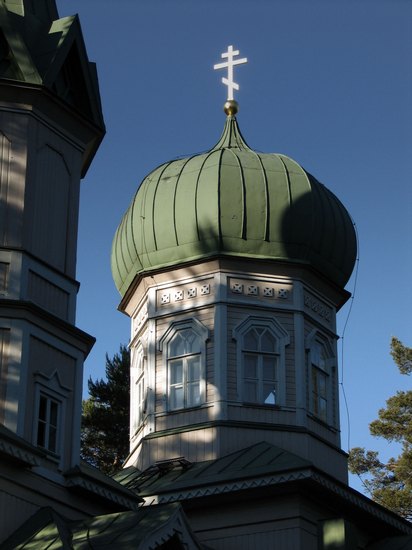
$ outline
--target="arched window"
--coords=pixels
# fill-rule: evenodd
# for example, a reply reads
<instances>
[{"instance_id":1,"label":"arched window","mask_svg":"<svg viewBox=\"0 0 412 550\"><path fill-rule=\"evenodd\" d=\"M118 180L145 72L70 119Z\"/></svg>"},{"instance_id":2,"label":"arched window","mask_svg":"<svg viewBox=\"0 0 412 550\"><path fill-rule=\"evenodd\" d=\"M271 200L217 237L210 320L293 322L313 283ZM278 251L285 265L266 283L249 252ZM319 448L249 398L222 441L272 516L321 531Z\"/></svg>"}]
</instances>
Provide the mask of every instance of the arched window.
<instances>
[{"instance_id":1,"label":"arched window","mask_svg":"<svg viewBox=\"0 0 412 550\"><path fill-rule=\"evenodd\" d=\"M208 337L208 330L196 320L173 323L160 341L160 350L164 352L167 375L167 401L169 410L175 410L199 406L205 401L206 384L205 377L205 343Z\"/></svg>"},{"instance_id":2,"label":"arched window","mask_svg":"<svg viewBox=\"0 0 412 550\"><path fill-rule=\"evenodd\" d=\"M336 422L335 413L336 405L335 407L336 391L334 379L335 373L335 354L331 345L328 339L317 331L313 331L307 339L308 369L308 378L309 386L308 390L309 400L309 409L319 419L326 423L333 424Z\"/></svg>"},{"instance_id":3,"label":"arched window","mask_svg":"<svg viewBox=\"0 0 412 550\"><path fill-rule=\"evenodd\" d=\"M279 385L279 356L277 342L275 337L268 328L256 326L251 328L243 335L242 342L242 350L244 374L244 391L243 400L247 402L271 404L276 404L278 399Z\"/></svg>"},{"instance_id":4,"label":"arched window","mask_svg":"<svg viewBox=\"0 0 412 550\"><path fill-rule=\"evenodd\" d=\"M238 354L238 394L243 402L270 405L280 405L285 403L286 392L285 387L285 347L289 342L289 336L283 327L273 319L250 317L235 329L233 337L237 340Z\"/></svg>"},{"instance_id":5,"label":"arched window","mask_svg":"<svg viewBox=\"0 0 412 550\"><path fill-rule=\"evenodd\" d=\"M131 408L130 412L131 428L131 435L134 435L142 423L146 412L146 387L144 363L145 359L143 346L140 341L137 346L131 350Z\"/></svg>"}]
</instances>

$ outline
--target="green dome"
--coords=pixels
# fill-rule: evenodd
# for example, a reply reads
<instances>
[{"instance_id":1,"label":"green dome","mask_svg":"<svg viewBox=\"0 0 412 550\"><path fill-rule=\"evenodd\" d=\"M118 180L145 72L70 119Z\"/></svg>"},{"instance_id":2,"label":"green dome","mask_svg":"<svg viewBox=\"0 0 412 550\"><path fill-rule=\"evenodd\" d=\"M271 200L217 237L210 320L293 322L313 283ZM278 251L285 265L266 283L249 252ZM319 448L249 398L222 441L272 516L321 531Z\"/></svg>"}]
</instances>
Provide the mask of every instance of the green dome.
<instances>
[{"instance_id":1,"label":"green dome","mask_svg":"<svg viewBox=\"0 0 412 550\"><path fill-rule=\"evenodd\" d=\"M341 287L345 285L351 274L356 257L356 239L353 224L348 213L337 197L294 161L284 155L258 153L249 148L241 135L235 116L228 116L222 136L216 146L206 153L168 162L155 169L142 182L115 235L112 250L112 273L119 292L124 295L136 275L210 257L227 256L296 263L310 266Z\"/></svg>"}]
</instances>

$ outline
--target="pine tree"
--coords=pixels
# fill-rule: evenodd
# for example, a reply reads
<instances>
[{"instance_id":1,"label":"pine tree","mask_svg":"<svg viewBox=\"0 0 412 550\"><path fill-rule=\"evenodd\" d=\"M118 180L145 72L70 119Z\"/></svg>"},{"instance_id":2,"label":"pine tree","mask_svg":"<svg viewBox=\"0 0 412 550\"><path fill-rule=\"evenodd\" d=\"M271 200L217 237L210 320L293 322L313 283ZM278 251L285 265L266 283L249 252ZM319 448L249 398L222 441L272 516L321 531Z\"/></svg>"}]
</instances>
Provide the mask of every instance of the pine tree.
<instances>
[{"instance_id":1,"label":"pine tree","mask_svg":"<svg viewBox=\"0 0 412 550\"><path fill-rule=\"evenodd\" d=\"M94 381L90 377L88 381L89 398L83 402L81 445L81 458L90 464L98 468L105 473L111 475L120 469L129 451L130 377L130 353L126 346L121 345L119 353L115 353L111 360L106 353L106 364L105 371L107 380L102 379Z\"/></svg>"},{"instance_id":2,"label":"pine tree","mask_svg":"<svg viewBox=\"0 0 412 550\"><path fill-rule=\"evenodd\" d=\"M379 410L377 419L370 423L370 431L373 436L385 438L388 442L396 442L401 444L402 452L397 458L390 458L387 463L381 462L377 451L367 451L363 448L357 447L351 450L349 456L349 470L355 474L368 476L363 482L366 489L375 501L392 510L407 519L412 521L412 390L407 391L399 391L387 400L385 408ZM412 373L412 348L408 348L398 339L394 337L391 342L391 354L401 374L408 375Z\"/></svg>"}]
</instances>

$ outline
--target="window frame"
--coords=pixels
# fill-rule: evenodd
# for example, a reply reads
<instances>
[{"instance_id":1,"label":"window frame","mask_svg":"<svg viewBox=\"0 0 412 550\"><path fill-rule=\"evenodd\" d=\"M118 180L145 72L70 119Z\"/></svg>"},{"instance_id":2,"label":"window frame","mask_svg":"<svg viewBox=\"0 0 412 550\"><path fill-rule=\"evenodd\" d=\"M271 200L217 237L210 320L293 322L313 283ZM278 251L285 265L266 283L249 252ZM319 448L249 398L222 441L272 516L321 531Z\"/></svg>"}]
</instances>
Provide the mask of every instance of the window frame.
<instances>
[{"instance_id":1,"label":"window frame","mask_svg":"<svg viewBox=\"0 0 412 550\"><path fill-rule=\"evenodd\" d=\"M206 343L209 338L209 330L201 322L195 319L172 322L159 342L159 350L163 355L163 366L165 370L166 385L165 389L166 403L167 410L171 412L180 411L201 407L206 401ZM188 330L192 331L199 340L199 351L192 353L186 353L179 355L171 355L171 345L178 334ZM188 402L188 389L193 382L188 375L189 367L188 359L199 356L199 403L195 404ZM182 361L182 383L177 382L173 383L171 367L172 361ZM172 393L171 389L174 385L176 387L180 384L183 390L183 401L182 405L172 405Z\"/></svg>"},{"instance_id":2,"label":"window frame","mask_svg":"<svg viewBox=\"0 0 412 550\"><path fill-rule=\"evenodd\" d=\"M40 372L34 373L34 408L32 438L33 445L37 447L53 457L59 458L63 457L64 446L64 433L66 425L66 411L68 404L68 400L69 396L73 391L62 384L57 370L55 370L51 376L47 376ZM46 447L38 445L39 427L39 422L40 406L41 396L54 402L58 405L57 409L56 442L55 451Z\"/></svg>"},{"instance_id":3,"label":"window frame","mask_svg":"<svg viewBox=\"0 0 412 550\"><path fill-rule=\"evenodd\" d=\"M250 316L237 326L233 332L233 338L236 342L237 346L237 394L240 402L250 405L268 407L278 407L286 405L286 374L285 351L286 346L290 343L290 338L289 334L280 324L276 319L264 317ZM246 348L244 341L246 335L250 333L254 329L262 329L268 332L275 340L275 350L272 352L258 349L252 353L257 357L257 392L257 397L256 401L251 400L246 398L246 380L252 378L246 376L246 368L245 357L252 355L251 350ZM264 358L269 356L276 357L275 376L272 380L277 383L275 403L268 403L264 401L265 392L264 388L265 380L269 380L264 377Z\"/></svg>"},{"instance_id":4,"label":"window frame","mask_svg":"<svg viewBox=\"0 0 412 550\"><path fill-rule=\"evenodd\" d=\"M42 389L39 393L36 417L36 431L35 438L36 446L54 455L59 455L61 428L61 415L62 405L61 401L52 396L47 392ZM42 439L44 444L39 443L40 430L40 426L44 426L44 431ZM52 405L55 405L55 423L53 424L51 419L52 413L51 411ZM42 403L43 399L45 402L45 414L46 418L41 418ZM51 434L54 429L54 445L51 444Z\"/></svg>"},{"instance_id":5,"label":"window frame","mask_svg":"<svg viewBox=\"0 0 412 550\"><path fill-rule=\"evenodd\" d=\"M130 383L131 387L130 404L130 436L133 437L140 429L144 422L147 415L147 391L146 354L145 349L141 340L139 340L136 346L131 347L131 370Z\"/></svg>"},{"instance_id":6,"label":"window frame","mask_svg":"<svg viewBox=\"0 0 412 550\"><path fill-rule=\"evenodd\" d=\"M331 425L336 427L337 422L336 413L337 390L335 381L336 377L336 365L337 361L333 346L328 338L318 330L313 330L306 339L307 372L308 388L307 392L308 404L308 411L318 420L326 424ZM323 352L323 358L319 357ZM315 351L317 347L320 351ZM320 404L324 402L324 407Z\"/></svg>"}]
</instances>

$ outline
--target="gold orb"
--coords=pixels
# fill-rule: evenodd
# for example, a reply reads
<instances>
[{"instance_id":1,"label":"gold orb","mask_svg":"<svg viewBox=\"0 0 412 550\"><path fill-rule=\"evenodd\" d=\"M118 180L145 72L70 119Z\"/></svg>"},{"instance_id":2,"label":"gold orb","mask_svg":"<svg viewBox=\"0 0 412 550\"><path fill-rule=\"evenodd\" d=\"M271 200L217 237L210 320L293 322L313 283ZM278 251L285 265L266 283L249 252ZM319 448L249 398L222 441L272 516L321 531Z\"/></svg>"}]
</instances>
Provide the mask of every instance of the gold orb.
<instances>
[{"instance_id":1,"label":"gold orb","mask_svg":"<svg viewBox=\"0 0 412 550\"><path fill-rule=\"evenodd\" d=\"M224 112L225 112L227 116L231 116L235 115L238 111L239 106L238 103L234 100L228 100L224 105Z\"/></svg>"}]
</instances>

